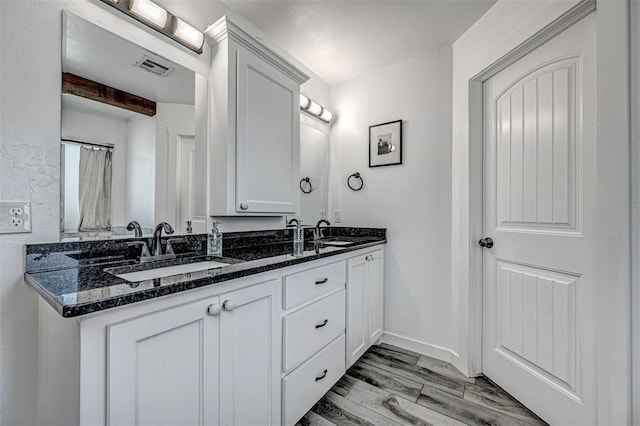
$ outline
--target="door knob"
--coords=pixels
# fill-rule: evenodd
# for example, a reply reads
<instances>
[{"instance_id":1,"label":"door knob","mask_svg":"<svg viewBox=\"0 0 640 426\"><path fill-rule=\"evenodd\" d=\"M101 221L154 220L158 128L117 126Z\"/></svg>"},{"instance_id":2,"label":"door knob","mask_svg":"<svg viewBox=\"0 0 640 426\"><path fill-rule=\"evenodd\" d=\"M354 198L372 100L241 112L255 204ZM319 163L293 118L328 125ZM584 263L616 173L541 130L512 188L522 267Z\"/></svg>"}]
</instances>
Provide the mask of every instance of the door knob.
<instances>
[{"instance_id":1,"label":"door knob","mask_svg":"<svg viewBox=\"0 0 640 426\"><path fill-rule=\"evenodd\" d=\"M247 210L249 207L247 203L242 203L241 202L240 207L242 210Z\"/></svg>"},{"instance_id":2,"label":"door knob","mask_svg":"<svg viewBox=\"0 0 640 426\"><path fill-rule=\"evenodd\" d=\"M481 247L492 248L494 244L494 243L492 239L493 238L487 237L482 239L478 242Z\"/></svg>"},{"instance_id":3,"label":"door knob","mask_svg":"<svg viewBox=\"0 0 640 426\"><path fill-rule=\"evenodd\" d=\"M219 314L221 310L221 308L220 304L212 304L207 307L207 314L210 315L215 316Z\"/></svg>"},{"instance_id":4,"label":"door knob","mask_svg":"<svg viewBox=\"0 0 640 426\"><path fill-rule=\"evenodd\" d=\"M225 300L222 306L224 310L229 311L231 311L235 309L236 307L236 305L234 301L232 300Z\"/></svg>"}]
</instances>

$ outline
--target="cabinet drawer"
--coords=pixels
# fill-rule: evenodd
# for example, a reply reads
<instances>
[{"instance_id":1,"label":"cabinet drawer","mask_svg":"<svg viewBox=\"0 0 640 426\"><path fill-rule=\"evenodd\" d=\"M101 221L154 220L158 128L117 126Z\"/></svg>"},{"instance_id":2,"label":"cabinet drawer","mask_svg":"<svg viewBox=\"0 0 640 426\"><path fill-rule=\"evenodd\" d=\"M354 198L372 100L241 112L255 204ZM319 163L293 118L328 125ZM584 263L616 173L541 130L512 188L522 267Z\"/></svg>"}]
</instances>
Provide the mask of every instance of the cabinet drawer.
<instances>
[{"instance_id":1,"label":"cabinet drawer","mask_svg":"<svg viewBox=\"0 0 640 426\"><path fill-rule=\"evenodd\" d=\"M329 292L346 284L346 265L345 260L296 273L285 277L284 286L284 308L289 309L305 301Z\"/></svg>"},{"instance_id":2,"label":"cabinet drawer","mask_svg":"<svg viewBox=\"0 0 640 426\"><path fill-rule=\"evenodd\" d=\"M345 289L284 317L283 331L284 342L283 371L288 371L296 367L325 345L344 332L345 328Z\"/></svg>"},{"instance_id":3,"label":"cabinet drawer","mask_svg":"<svg viewBox=\"0 0 640 426\"><path fill-rule=\"evenodd\" d=\"M345 338L343 334L299 368L283 379L284 415L284 425L289 426L294 425L345 373Z\"/></svg>"}]
</instances>

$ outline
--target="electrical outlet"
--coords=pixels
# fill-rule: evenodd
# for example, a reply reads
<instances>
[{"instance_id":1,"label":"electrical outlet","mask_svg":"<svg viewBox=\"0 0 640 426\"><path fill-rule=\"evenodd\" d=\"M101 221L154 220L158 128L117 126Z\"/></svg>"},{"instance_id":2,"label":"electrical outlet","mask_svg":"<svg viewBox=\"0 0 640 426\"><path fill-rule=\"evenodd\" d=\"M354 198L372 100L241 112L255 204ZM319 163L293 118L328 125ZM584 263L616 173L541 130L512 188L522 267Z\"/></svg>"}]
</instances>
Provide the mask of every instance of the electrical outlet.
<instances>
[{"instance_id":1,"label":"electrical outlet","mask_svg":"<svg viewBox=\"0 0 640 426\"><path fill-rule=\"evenodd\" d=\"M326 210L320 210L320 217L321 221L322 219L326 220L327 218L327 214Z\"/></svg>"},{"instance_id":2,"label":"electrical outlet","mask_svg":"<svg viewBox=\"0 0 640 426\"><path fill-rule=\"evenodd\" d=\"M336 223L341 223L342 221L342 214L341 210L335 210L334 213L333 221Z\"/></svg>"},{"instance_id":3,"label":"electrical outlet","mask_svg":"<svg viewBox=\"0 0 640 426\"><path fill-rule=\"evenodd\" d=\"M24 225L24 221L21 218L13 216L9 219L9 226L16 228L21 227Z\"/></svg>"},{"instance_id":4,"label":"electrical outlet","mask_svg":"<svg viewBox=\"0 0 640 426\"><path fill-rule=\"evenodd\" d=\"M27 233L31 232L30 202L14 201L0 201L0 234L23 233Z\"/></svg>"}]
</instances>

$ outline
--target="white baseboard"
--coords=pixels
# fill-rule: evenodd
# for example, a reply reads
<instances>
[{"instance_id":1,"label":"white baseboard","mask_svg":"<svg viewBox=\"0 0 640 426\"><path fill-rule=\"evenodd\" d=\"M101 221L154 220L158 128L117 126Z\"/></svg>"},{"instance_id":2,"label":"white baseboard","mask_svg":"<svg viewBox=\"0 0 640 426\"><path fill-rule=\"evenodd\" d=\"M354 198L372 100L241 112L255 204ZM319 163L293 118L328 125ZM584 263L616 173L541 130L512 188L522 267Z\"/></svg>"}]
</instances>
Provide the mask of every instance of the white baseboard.
<instances>
[{"instance_id":1,"label":"white baseboard","mask_svg":"<svg viewBox=\"0 0 640 426\"><path fill-rule=\"evenodd\" d=\"M404 349L410 350L424 355L444 361L449 362L453 364L459 360L458 354L451 350L440 346L431 344L390 332L384 332L382 336L382 342Z\"/></svg>"}]
</instances>

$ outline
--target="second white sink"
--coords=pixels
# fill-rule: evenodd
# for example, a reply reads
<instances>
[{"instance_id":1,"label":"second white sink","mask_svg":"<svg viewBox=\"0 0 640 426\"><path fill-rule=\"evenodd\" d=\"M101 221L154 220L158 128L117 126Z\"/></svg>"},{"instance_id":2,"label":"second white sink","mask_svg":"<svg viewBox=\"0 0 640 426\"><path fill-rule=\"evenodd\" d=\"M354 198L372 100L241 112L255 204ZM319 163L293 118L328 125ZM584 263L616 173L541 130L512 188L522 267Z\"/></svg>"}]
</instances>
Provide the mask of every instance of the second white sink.
<instances>
[{"instance_id":1,"label":"second white sink","mask_svg":"<svg viewBox=\"0 0 640 426\"><path fill-rule=\"evenodd\" d=\"M115 276L131 282L137 282L170 276L216 268L226 266L229 264L216 261L203 261L166 267L133 272L118 274Z\"/></svg>"}]
</instances>

